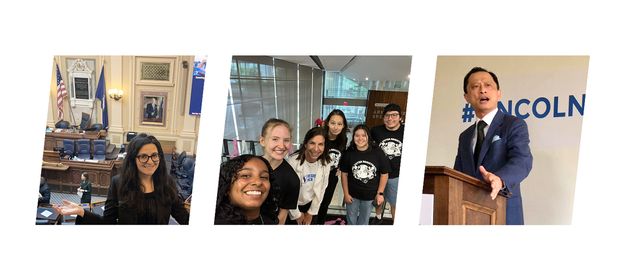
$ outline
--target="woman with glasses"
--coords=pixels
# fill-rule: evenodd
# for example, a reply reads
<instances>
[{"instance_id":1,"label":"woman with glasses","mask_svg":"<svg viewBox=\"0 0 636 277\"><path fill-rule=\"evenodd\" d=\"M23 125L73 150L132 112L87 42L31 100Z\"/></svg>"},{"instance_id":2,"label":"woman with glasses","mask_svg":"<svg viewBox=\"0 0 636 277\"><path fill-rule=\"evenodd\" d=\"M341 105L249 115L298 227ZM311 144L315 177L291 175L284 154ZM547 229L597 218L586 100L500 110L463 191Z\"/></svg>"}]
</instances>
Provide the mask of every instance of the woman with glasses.
<instances>
[{"instance_id":1,"label":"woman with glasses","mask_svg":"<svg viewBox=\"0 0 636 277\"><path fill-rule=\"evenodd\" d=\"M128 145L126 157L118 175L112 178L108 193L103 216L98 215L84 209L78 204L65 200L63 204L55 206L57 212L64 215L77 215L76 224L168 224L171 215L179 224L188 224L189 214L183 204L183 200L179 197L174 179L169 176L163 151L159 142L156 138L142 133L136 136Z\"/></svg>"}]
</instances>

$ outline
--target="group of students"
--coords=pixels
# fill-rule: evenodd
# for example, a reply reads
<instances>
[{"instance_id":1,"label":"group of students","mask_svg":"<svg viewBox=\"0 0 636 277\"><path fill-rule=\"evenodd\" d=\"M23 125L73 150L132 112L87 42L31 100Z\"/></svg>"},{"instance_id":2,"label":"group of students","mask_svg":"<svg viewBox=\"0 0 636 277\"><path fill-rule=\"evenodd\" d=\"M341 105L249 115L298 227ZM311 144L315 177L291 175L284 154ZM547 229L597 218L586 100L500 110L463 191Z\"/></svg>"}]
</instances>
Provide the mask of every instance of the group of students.
<instances>
[{"instance_id":1,"label":"group of students","mask_svg":"<svg viewBox=\"0 0 636 277\"><path fill-rule=\"evenodd\" d=\"M347 136L348 128L345 114L339 109L334 110L326 117L325 125L312 128L306 133L303 141L298 150L287 156L292 146L292 131L290 125L282 119L270 119L263 125L259 142L263 148L264 156L242 155L225 162L221 165L216 207L215 224L296 224L303 225L316 224L320 225L325 224L328 209L339 180L341 179L347 214L347 225L368 225L374 203L376 207L376 216L373 221L378 223L383 214L382 203L386 201L390 204L392 217L395 218L395 209L404 127L401 121L401 107L396 104L388 104L383 111L384 124L370 129L362 124L354 127L351 141L347 148Z\"/></svg>"}]
</instances>

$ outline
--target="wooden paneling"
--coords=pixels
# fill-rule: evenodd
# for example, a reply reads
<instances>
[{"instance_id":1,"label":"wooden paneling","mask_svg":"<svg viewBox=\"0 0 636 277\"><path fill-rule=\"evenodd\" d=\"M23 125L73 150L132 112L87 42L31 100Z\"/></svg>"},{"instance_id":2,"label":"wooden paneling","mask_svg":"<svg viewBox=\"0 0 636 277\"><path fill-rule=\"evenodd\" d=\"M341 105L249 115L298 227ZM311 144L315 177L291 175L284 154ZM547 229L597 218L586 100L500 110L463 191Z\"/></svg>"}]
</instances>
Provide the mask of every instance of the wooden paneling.
<instances>
[{"instance_id":1,"label":"wooden paneling","mask_svg":"<svg viewBox=\"0 0 636 277\"><path fill-rule=\"evenodd\" d=\"M402 112L401 116L403 123L406 115L408 92L388 91L369 90L367 102L366 121L367 126L371 127L384 124L383 119L383 110L386 105L390 103L398 104L401 108Z\"/></svg>"},{"instance_id":2,"label":"wooden paneling","mask_svg":"<svg viewBox=\"0 0 636 277\"><path fill-rule=\"evenodd\" d=\"M176 141L173 141L159 140L162 149L164 153L164 155L167 154L169 154L176 150Z\"/></svg>"},{"instance_id":3,"label":"wooden paneling","mask_svg":"<svg viewBox=\"0 0 636 277\"><path fill-rule=\"evenodd\" d=\"M114 161L112 160L95 162L67 161L60 161L57 166L51 165L47 166L43 165L42 170L42 174L46 179L52 190L55 191L70 193L75 193L81 180L81 172L87 172L88 177L92 184L93 194L100 195L106 195L109 187L112 176L117 175L117 169L122 161Z\"/></svg>"}]
</instances>

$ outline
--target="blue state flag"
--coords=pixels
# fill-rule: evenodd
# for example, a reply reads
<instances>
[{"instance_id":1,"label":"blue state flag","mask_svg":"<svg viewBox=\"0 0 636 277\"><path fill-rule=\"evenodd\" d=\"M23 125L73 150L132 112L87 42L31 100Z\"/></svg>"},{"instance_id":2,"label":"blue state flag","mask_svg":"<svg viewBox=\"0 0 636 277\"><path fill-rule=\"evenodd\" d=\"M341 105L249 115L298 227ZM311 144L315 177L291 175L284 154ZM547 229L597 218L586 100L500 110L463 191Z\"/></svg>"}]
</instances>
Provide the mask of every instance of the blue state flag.
<instances>
[{"instance_id":1,"label":"blue state flag","mask_svg":"<svg viewBox=\"0 0 636 277\"><path fill-rule=\"evenodd\" d=\"M96 95L95 97L101 101L102 115L102 121L103 127L106 131L107 130L108 124L108 113L107 108L106 93L104 75L104 66L102 66L102 68L98 84L97 86Z\"/></svg>"}]
</instances>

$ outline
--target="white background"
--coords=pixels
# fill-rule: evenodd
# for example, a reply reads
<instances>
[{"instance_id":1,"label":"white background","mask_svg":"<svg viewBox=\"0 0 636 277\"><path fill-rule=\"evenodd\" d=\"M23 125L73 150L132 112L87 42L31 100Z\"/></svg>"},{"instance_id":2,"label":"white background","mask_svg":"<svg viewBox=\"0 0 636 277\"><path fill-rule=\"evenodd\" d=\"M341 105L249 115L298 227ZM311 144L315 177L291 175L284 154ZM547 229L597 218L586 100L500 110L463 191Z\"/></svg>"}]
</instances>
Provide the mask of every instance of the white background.
<instances>
[{"instance_id":1,"label":"white background","mask_svg":"<svg viewBox=\"0 0 636 277\"><path fill-rule=\"evenodd\" d=\"M170 276L268 275L285 276L393 275L468 274L480 276L583 274L608 276L633 274L634 219L631 201L635 192L631 163L635 152L632 140L635 65L634 50L634 9L607 1L591 7L583 3L560 4L555 1L508 2L466 1L427 4L397 0L356 2L322 0L304 4L299 1L244 1L228 4L183 1L177 6L161 1L99 1L3 2L0 14L2 41L0 136L3 156L0 162L3 197L1 204L0 267L1 276L28 275L66 276L71 275L111 276L147 275ZM405 137L399 196L400 205L395 226L343 227L318 226L300 227L212 227L213 210L231 54L282 55L413 55L409 103L409 122ZM94 54L112 55L209 54L190 226L35 226L33 220L42 152L53 55ZM591 55L572 226L465 227L418 226L420 198L437 55Z\"/></svg>"}]
</instances>

